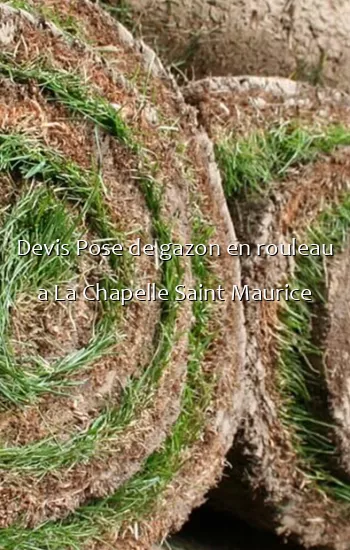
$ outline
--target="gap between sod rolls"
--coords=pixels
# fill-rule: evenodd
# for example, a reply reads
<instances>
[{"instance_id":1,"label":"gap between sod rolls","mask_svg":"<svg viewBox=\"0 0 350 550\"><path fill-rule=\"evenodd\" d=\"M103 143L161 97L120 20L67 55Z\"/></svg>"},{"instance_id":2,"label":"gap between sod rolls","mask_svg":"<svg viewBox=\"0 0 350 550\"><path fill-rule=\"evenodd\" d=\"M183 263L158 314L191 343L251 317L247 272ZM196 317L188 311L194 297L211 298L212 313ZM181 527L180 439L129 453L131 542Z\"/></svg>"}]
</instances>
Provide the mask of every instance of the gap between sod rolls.
<instances>
[{"instance_id":1,"label":"gap between sod rolls","mask_svg":"<svg viewBox=\"0 0 350 550\"><path fill-rule=\"evenodd\" d=\"M316 416L313 404L313 388L323 386L322 373L317 373L312 365L312 358L322 358L323 350L313 344L311 330L312 322L315 317L315 304L325 304L327 300L325 286L326 275L322 257L296 256L295 278L287 283L292 287L309 288L316 299L312 302L285 302L281 304L279 319L280 323L276 337L277 344L278 384L282 398L281 417L283 423L292 435L294 447L305 475L313 481L314 487L343 502L350 502L350 485L337 477L331 463L337 452L329 432L333 426ZM256 131L243 138L236 138L232 134L216 144L217 159L223 175L225 194L228 199L259 201L259 197L267 196L274 186L287 177L289 168L310 164L322 155L328 155L338 147L350 145L350 131L340 125L334 125L324 128L305 127L293 122L287 122L280 125L274 125L266 130ZM338 203L330 205L298 236L305 243L333 244L336 252L340 252L346 244L350 228L350 195L345 194Z\"/></svg>"}]
</instances>

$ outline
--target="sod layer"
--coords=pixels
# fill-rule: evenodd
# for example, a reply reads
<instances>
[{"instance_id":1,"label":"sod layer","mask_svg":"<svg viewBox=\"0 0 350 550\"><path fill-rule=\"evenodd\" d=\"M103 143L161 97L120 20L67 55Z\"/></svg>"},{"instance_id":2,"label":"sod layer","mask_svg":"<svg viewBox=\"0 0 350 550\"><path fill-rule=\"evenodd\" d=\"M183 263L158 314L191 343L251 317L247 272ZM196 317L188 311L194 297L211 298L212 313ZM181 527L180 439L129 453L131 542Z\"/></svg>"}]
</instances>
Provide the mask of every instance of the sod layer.
<instances>
[{"instance_id":1,"label":"sod layer","mask_svg":"<svg viewBox=\"0 0 350 550\"><path fill-rule=\"evenodd\" d=\"M349 504L350 500L349 459L348 324L349 190L350 100L346 94L326 89L314 88L287 80L242 77L201 80L185 89L185 98L197 107L199 119L214 141L227 199L240 242L250 244L251 254L242 256L242 282L250 287L271 288L288 285L311 290L313 301L266 301L245 303L247 335L247 353L244 372L249 388L245 397L244 418L237 441L230 454L230 479L213 497L218 506L237 512L250 521L274 530L309 547L343 550L349 549ZM307 246L294 255L259 253L261 243L292 244L294 239L306 245L324 247L327 255L304 254Z\"/></svg>"},{"instance_id":2,"label":"sod layer","mask_svg":"<svg viewBox=\"0 0 350 550\"><path fill-rule=\"evenodd\" d=\"M159 53L160 57L181 77L201 79L207 76L222 76L246 74L264 76L287 76L296 80L342 88L349 92L349 45L348 41L350 13L348 5L341 0L314 0L312 4L306 0L299 0L297 4L286 5L285 0L274 0L273 4L258 0L252 4L243 0L179 0L172 2L163 0L104 0L103 4L135 34L140 36Z\"/></svg>"},{"instance_id":3,"label":"sod layer","mask_svg":"<svg viewBox=\"0 0 350 550\"><path fill-rule=\"evenodd\" d=\"M232 257L213 263L203 257L175 257L157 264L151 257L77 255L76 241L123 243L125 247L140 239L140 243L221 243L236 242L209 139L197 130L195 116L154 55L97 6L87 1L57 2L0 3L0 168L1 172L0 375L0 548L10 549L110 548L147 548L181 524L221 475L225 454L234 436L241 404L241 371L245 340L240 303L217 304L174 300L174 289L179 283L189 287L240 278L239 261ZM99 284L108 289L136 288L154 283L168 291L169 301L132 302L124 307L117 303L84 300L57 302L49 291L48 301L38 301L38 292L57 286L62 296L68 287L76 291ZM63 254L18 254L17 242L64 245ZM236 333L234 350L227 335Z\"/></svg>"}]
</instances>

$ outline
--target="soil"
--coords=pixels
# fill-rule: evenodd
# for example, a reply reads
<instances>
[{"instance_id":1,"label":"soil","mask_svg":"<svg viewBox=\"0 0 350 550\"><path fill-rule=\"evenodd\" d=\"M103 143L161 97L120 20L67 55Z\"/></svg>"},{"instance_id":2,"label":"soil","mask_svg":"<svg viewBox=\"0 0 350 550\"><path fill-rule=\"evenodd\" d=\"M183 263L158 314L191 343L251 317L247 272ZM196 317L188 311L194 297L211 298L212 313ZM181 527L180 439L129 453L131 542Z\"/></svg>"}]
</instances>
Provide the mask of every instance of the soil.
<instances>
[{"instance_id":1,"label":"soil","mask_svg":"<svg viewBox=\"0 0 350 550\"><path fill-rule=\"evenodd\" d=\"M342 467L348 474L350 466L350 424L349 405L350 401L348 371L348 363L350 347L349 330L349 307L347 299L349 284L349 248L346 248L342 254L335 258L328 270L328 296L329 328L325 347L326 353L324 362L325 374L327 378L327 384L330 394L330 399L338 444L341 450L340 454Z\"/></svg>"}]
</instances>

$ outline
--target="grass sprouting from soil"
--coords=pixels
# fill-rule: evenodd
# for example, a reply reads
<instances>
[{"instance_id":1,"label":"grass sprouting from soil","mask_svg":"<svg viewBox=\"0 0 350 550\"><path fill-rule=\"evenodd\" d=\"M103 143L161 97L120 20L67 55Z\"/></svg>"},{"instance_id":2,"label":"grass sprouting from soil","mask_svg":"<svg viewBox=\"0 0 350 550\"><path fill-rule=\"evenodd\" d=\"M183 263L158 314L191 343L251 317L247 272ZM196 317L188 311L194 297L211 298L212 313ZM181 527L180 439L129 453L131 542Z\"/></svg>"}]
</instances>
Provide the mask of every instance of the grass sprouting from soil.
<instances>
[{"instance_id":1,"label":"grass sprouting from soil","mask_svg":"<svg viewBox=\"0 0 350 550\"><path fill-rule=\"evenodd\" d=\"M44 91L49 92L61 103L74 112L83 116L92 122L97 124L106 131L111 133L115 137L122 143L131 147L135 146L132 141L131 132L119 113L120 109L118 109L95 91L91 85L88 86L79 75L62 69L46 68L38 61L28 64L18 64L11 56L1 54L0 59L0 74L17 82L21 82L26 83L31 80L35 81L40 89Z\"/></svg>"},{"instance_id":2,"label":"grass sprouting from soil","mask_svg":"<svg viewBox=\"0 0 350 550\"><path fill-rule=\"evenodd\" d=\"M4 3L9 5L13 8L22 10L26 12L34 14L36 13L52 23L63 32L71 36L81 39L85 38L83 30L76 18L68 14L64 15L59 13L54 7L47 5L43 5L39 6L25 0L5 0Z\"/></svg>"},{"instance_id":3,"label":"grass sprouting from soil","mask_svg":"<svg viewBox=\"0 0 350 550\"><path fill-rule=\"evenodd\" d=\"M7 133L0 133L0 171L16 174L25 181L37 179L55 187L59 191L65 192L67 200L80 207L87 218L92 229L98 233L101 238L108 238L113 227L110 221L104 199L105 195L103 181L100 171L83 169L73 161L68 160L61 154L43 145L37 140L23 134Z\"/></svg>"},{"instance_id":4,"label":"grass sprouting from soil","mask_svg":"<svg viewBox=\"0 0 350 550\"><path fill-rule=\"evenodd\" d=\"M222 172L224 188L226 196L243 199L261 195L268 192L274 180L282 180L293 166L306 164L312 162L319 155L329 153L337 147L350 145L350 131L340 126L332 126L322 129L302 127L292 122L287 122L280 125L275 125L267 130L256 131L244 137L229 136L216 145L216 157Z\"/></svg>"},{"instance_id":5,"label":"grass sprouting from soil","mask_svg":"<svg viewBox=\"0 0 350 550\"><path fill-rule=\"evenodd\" d=\"M2 3L7 4L16 9L18 9L30 12L31 8L31 5L25 0L6 0Z\"/></svg>"},{"instance_id":6,"label":"grass sprouting from soil","mask_svg":"<svg viewBox=\"0 0 350 550\"><path fill-rule=\"evenodd\" d=\"M29 296L37 291L42 285L60 284L76 277L76 269L73 244L76 233L76 220L70 218L62 204L56 200L53 192L44 186L31 188L9 213L5 213L0 235L0 383L1 407L32 401L43 393L50 391L60 392L72 384L67 377L71 374L87 367L109 350L117 341L117 336L111 329L113 322L112 317L107 315L94 328L95 334L87 346L49 364L46 360L36 355L28 355L17 360L10 344L11 335L9 328L12 307L16 304L18 295ZM45 242L53 242L59 237L72 244L70 258L62 256L17 256L17 243L19 239L25 239L36 243Z\"/></svg>"}]
</instances>

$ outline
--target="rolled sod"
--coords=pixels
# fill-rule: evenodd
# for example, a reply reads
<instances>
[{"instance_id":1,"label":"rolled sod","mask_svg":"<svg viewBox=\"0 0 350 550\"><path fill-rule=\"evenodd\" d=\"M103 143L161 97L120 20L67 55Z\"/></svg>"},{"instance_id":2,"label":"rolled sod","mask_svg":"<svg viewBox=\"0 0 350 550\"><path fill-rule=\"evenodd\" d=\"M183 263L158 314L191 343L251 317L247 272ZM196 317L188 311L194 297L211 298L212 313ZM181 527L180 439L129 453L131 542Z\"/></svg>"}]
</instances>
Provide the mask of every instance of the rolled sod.
<instances>
[{"instance_id":1,"label":"rolled sod","mask_svg":"<svg viewBox=\"0 0 350 550\"><path fill-rule=\"evenodd\" d=\"M192 289L240 280L239 259L225 256L214 262L205 256L176 256L158 261L151 255L118 254L136 243L164 245L171 243L202 245L237 243L207 133L198 131L194 110L188 106L152 51L97 6L87 1L57 2L1 2L0 7L0 219L0 440L0 547L7 550L43 550L123 548L145 549L162 540L171 530L177 530L221 475L226 453L236 432L242 400L242 363L245 341L241 303L176 300L176 286ZM166 291L168 300L118 300L117 295L127 288L140 289L154 284L157 292ZM99 288L104 290L117 299L96 299ZM105 243L109 254L94 253Z\"/></svg>"},{"instance_id":2,"label":"rolled sod","mask_svg":"<svg viewBox=\"0 0 350 550\"><path fill-rule=\"evenodd\" d=\"M259 0L252 2L241 0L104 0L104 4L116 18L151 45L180 78L184 76L190 79L199 79L209 76L248 75L286 77L311 83L339 87L349 92L350 86L350 74L349 70L350 50L349 34L350 26L350 5L342 0L300 0L296 1L274 0L270 2Z\"/></svg>"},{"instance_id":3,"label":"rolled sod","mask_svg":"<svg viewBox=\"0 0 350 550\"><path fill-rule=\"evenodd\" d=\"M350 97L344 93L277 78L230 77L201 80L184 89L186 99L197 107L199 119L215 143L216 157L221 171L226 197L241 245L245 243L249 250L242 253L242 286L267 290L262 300L244 300L247 335L247 351L244 372L247 388L242 425L229 459L232 465L219 491L213 494L215 505L239 514L252 523L262 525L306 546L327 549L346 550L349 546L349 503L350 499L348 362L349 358L349 279L350 167L349 159L350 131ZM271 296L271 289L307 289L311 293L304 299Z\"/></svg>"}]
</instances>

